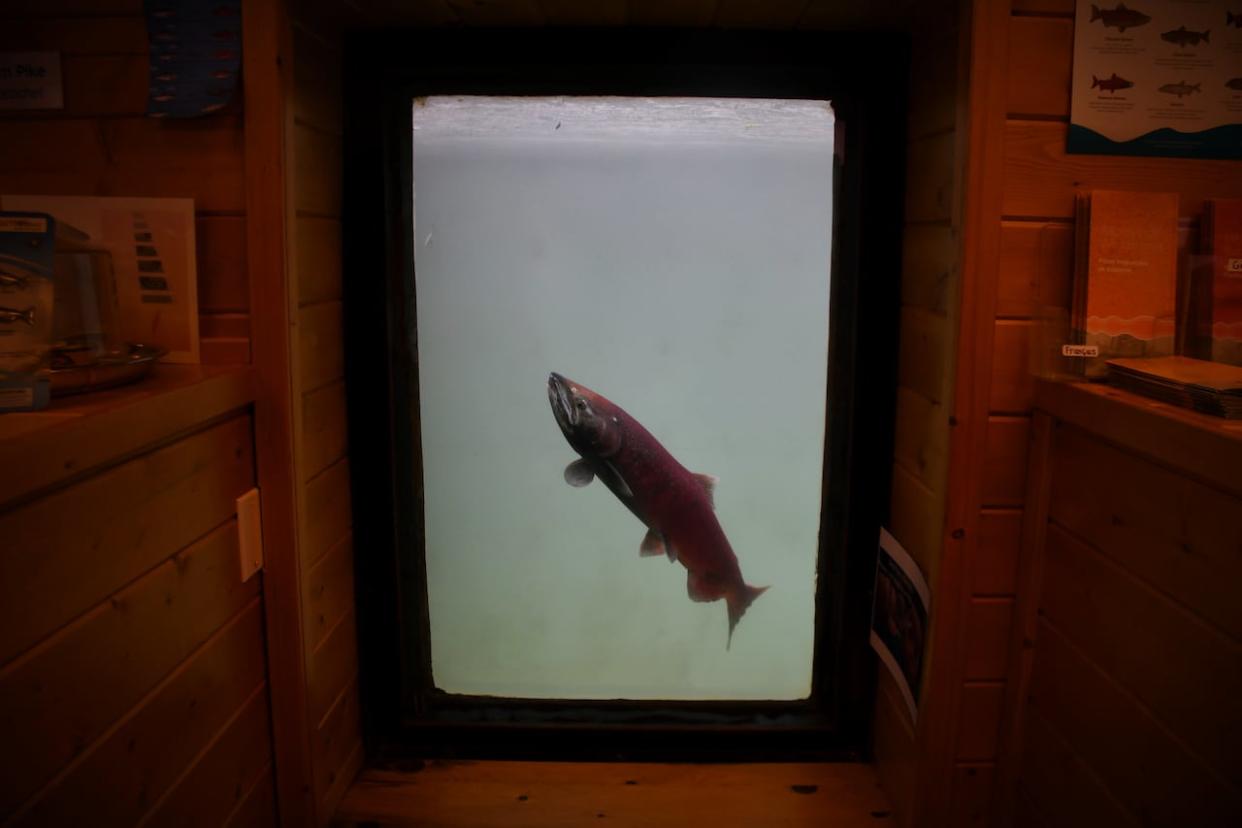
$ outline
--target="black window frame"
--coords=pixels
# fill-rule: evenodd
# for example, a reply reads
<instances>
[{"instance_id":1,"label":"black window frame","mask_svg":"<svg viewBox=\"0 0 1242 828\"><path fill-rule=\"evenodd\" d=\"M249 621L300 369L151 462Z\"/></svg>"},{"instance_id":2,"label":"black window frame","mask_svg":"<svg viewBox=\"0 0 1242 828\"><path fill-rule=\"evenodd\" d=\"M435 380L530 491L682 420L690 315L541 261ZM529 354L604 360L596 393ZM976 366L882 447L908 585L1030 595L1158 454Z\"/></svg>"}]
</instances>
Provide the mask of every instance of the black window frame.
<instances>
[{"instance_id":1,"label":"black window frame","mask_svg":"<svg viewBox=\"0 0 1242 828\"><path fill-rule=\"evenodd\" d=\"M372 762L418 757L569 759L762 760L859 759L867 754L875 663L867 645L878 530L887 517L895 403L908 40L898 33L731 32L684 30L421 30L353 33L345 50L344 210L344 317L361 695L365 743ZM837 121L828 394L816 608L812 697L795 702L650 702L509 699L447 695L432 686L422 526L422 480L414 301L411 106L418 97L441 94L754 97L829 100Z\"/></svg>"}]
</instances>

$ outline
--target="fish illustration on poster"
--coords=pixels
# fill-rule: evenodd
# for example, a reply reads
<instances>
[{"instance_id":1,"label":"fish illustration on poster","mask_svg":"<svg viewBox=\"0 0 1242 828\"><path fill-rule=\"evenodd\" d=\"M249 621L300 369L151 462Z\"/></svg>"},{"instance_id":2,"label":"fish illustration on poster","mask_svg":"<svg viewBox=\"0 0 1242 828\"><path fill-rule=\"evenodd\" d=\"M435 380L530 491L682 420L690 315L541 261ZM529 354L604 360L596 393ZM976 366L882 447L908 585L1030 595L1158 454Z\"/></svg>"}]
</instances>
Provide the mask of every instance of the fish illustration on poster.
<instances>
[{"instance_id":1,"label":"fish illustration on poster","mask_svg":"<svg viewBox=\"0 0 1242 828\"><path fill-rule=\"evenodd\" d=\"M1067 139L1068 153L1210 158L1242 158L1242 3L1237 0L1078 0L1076 11L1070 124Z\"/></svg>"}]
</instances>

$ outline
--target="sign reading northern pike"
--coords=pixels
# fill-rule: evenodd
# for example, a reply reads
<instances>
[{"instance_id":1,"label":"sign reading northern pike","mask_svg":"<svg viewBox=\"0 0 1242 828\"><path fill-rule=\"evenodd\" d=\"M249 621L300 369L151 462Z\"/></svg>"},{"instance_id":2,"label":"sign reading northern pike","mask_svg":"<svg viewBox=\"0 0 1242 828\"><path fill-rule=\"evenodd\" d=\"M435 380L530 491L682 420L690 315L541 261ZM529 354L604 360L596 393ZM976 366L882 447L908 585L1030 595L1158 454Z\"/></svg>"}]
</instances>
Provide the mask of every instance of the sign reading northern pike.
<instances>
[{"instance_id":1,"label":"sign reading northern pike","mask_svg":"<svg viewBox=\"0 0 1242 828\"><path fill-rule=\"evenodd\" d=\"M621 408L595 392L556 373L550 373L546 390L557 422L571 447L582 457L568 465L563 476L570 485L581 488L598 477L629 510L649 529L640 546L641 556L664 555L686 567L688 595L693 601L708 602L726 599L729 627L727 649L737 623L753 601L768 588L746 585L736 557L714 513L713 493L716 477L688 472L647 430Z\"/></svg>"}]
</instances>

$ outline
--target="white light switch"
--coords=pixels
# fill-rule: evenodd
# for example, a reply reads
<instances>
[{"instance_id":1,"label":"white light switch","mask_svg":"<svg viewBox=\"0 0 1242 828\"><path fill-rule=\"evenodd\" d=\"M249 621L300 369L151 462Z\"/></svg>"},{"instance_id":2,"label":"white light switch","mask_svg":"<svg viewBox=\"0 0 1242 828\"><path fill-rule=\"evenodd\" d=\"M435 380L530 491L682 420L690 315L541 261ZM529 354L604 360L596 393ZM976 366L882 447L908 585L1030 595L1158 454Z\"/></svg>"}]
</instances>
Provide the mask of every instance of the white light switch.
<instances>
[{"instance_id":1,"label":"white light switch","mask_svg":"<svg viewBox=\"0 0 1242 828\"><path fill-rule=\"evenodd\" d=\"M255 487L236 500L237 519L239 538L240 577L243 582L247 580L263 567L262 525L259 490Z\"/></svg>"}]
</instances>

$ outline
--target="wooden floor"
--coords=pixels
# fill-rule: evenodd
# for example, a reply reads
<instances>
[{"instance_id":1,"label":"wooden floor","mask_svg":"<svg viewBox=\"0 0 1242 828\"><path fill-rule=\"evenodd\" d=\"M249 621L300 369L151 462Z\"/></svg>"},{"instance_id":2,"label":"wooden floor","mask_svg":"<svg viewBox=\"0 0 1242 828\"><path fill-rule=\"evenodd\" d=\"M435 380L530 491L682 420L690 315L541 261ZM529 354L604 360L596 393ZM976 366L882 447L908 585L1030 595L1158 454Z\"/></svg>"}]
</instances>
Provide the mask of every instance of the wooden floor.
<instances>
[{"instance_id":1,"label":"wooden floor","mask_svg":"<svg viewBox=\"0 0 1242 828\"><path fill-rule=\"evenodd\" d=\"M821 828L887 828L896 824L871 765L845 763L721 765L434 761L413 772L367 770L361 773L342 801L335 826L508 826L542 828L595 824L609 826L674 826L703 825L719 828L741 826L817 826Z\"/></svg>"}]
</instances>

